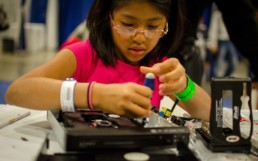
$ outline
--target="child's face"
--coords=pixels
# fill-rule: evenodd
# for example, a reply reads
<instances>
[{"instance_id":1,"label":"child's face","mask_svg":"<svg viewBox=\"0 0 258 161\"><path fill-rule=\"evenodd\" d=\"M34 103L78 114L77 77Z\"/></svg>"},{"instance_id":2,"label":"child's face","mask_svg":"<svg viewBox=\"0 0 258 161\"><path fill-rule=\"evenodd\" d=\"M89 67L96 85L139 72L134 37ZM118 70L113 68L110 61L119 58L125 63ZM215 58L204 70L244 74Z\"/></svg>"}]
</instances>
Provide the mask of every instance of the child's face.
<instances>
[{"instance_id":1,"label":"child's face","mask_svg":"<svg viewBox=\"0 0 258 161\"><path fill-rule=\"evenodd\" d=\"M130 5L126 6L114 11L111 21L112 26L112 34L116 48L117 48L119 59L131 64L138 64L156 45L164 33L164 31L166 24L166 18L161 12L151 5L145 2L140 3L131 3Z\"/></svg>"}]
</instances>

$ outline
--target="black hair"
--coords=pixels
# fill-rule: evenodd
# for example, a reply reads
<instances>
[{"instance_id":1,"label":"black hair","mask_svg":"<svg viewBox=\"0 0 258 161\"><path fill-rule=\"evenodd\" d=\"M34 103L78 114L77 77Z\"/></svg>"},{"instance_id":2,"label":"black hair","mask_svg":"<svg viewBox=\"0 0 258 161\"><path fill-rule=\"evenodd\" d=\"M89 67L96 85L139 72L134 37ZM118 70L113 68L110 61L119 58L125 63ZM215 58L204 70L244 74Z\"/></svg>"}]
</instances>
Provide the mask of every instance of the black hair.
<instances>
[{"instance_id":1,"label":"black hair","mask_svg":"<svg viewBox=\"0 0 258 161\"><path fill-rule=\"evenodd\" d=\"M91 44L104 64L114 66L116 63L115 59L116 55L115 45L114 45L112 36L111 31L110 17L110 13L112 13L116 10L124 6L129 3L136 2L139 0L94 0L87 19L87 27L89 31L89 39ZM169 32L160 39L158 43L150 53L145 56L143 60L141 60L140 65L148 65L153 62L162 60L161 59L171 53L175 52L181 42L182 37L183 33L184 18L183 9L183 0L144 0L147 2L154 5L159 10L166 16L168 23L168 28Z\"/></svg>"}]
</instances>

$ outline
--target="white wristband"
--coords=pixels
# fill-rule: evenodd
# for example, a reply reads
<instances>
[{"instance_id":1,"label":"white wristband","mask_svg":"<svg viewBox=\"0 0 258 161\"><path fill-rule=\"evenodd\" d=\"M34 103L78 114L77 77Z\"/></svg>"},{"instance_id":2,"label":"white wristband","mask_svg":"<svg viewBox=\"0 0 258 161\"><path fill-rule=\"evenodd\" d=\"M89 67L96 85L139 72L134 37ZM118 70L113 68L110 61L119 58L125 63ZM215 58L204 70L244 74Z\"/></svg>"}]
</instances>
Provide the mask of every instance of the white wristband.
<instances>
[{"instance_id":1,"label":"white wristband","mask_svg":"<svg viewBox=\"0 0 258 161\"><path fill-rule=\"evenodd\" d=\"M60 95L60 98L61 108L63 112L74 112L76 111L74 105L74 90L76 82L77 81L72 78L67 78L66 81L65 80L62 84Z\"/></svg>"}]
</instances>

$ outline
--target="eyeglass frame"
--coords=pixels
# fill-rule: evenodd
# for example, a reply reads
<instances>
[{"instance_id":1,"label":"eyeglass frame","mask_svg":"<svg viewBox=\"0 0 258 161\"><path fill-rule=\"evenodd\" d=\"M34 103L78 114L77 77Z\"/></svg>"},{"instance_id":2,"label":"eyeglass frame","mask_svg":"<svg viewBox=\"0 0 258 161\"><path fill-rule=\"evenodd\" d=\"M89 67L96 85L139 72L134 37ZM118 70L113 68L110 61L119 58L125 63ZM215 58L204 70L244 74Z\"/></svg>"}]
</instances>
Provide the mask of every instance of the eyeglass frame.
<instances>
[{"instance_id":1,"label":"eyeglass frame","mask_svg":"<svg viewBox=\"0 0 258 161\"><path fill-rule=\"evenodd\" d=\"M117 32L118 33L122 35L124 35L135 36L137 32L138 34L139 32L144 34L145 37L150 39L153 38L161 38L168 33L168 22L166 22L166 25L164 30L139 30L133 27L129 27L125 26L115 25L114 22L113 18L111 16L110 14L110 17L112 26ZM155 37L155 36L153 37L147 36L149 31L150 34L151 32L152 31L157 31L162 32L160 36ZM126 32L128 33L124 33L122 30L123 33L122 34L120 29L120 32L118 31L120 27L121 30L121 27L125 29L131 33ZM132 31L129 31L130 30Z\"/></svg>"}]
</instances>

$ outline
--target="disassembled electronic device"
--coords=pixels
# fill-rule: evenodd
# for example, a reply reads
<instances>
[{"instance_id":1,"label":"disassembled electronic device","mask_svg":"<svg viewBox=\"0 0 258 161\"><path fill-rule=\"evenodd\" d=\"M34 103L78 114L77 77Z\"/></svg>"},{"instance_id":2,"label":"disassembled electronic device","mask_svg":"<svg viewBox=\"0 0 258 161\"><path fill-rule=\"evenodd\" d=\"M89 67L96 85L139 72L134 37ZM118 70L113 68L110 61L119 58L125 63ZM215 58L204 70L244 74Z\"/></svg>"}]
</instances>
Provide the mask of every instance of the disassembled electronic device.
<instances>
[{"instance_id":1,"label":"disassembled electronic device","mask_svg":"<svg viewBox=\"0 0 258 161\"><path fill-rule=\"evenodd\" d=\"M183 142L188 146L190 132L188 128L183 126L179 126L168 121L154 112L147 118L143 119L131 119L112 114L106 113L102 111L78 110L75 112L48 111L47 117L58 140L62 148L66 151L82 151L92 149L106 149L111 148L128 149L159 146L176 146L179 141Z\"/></svg>"}]
</instances>

